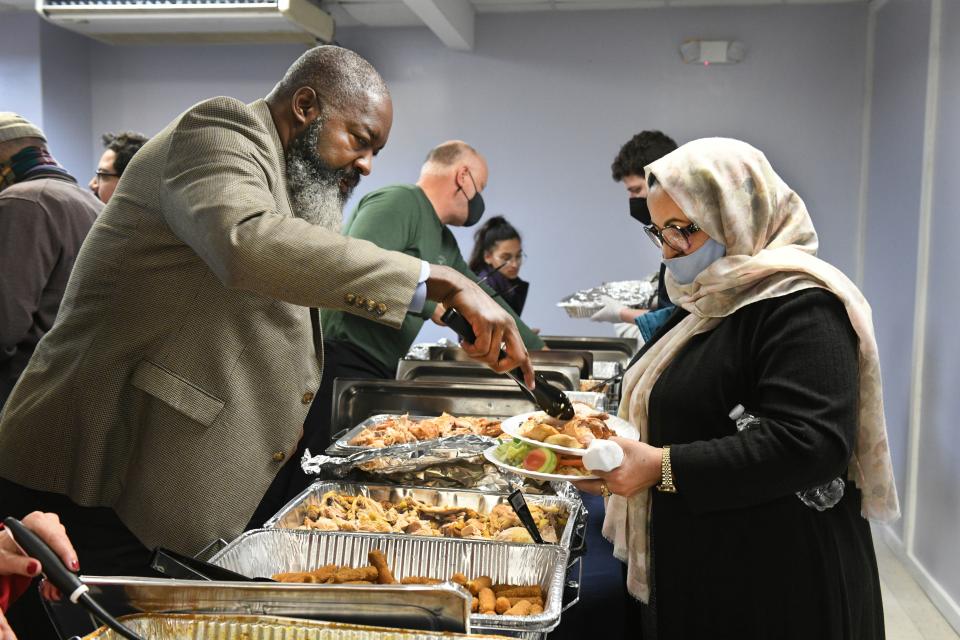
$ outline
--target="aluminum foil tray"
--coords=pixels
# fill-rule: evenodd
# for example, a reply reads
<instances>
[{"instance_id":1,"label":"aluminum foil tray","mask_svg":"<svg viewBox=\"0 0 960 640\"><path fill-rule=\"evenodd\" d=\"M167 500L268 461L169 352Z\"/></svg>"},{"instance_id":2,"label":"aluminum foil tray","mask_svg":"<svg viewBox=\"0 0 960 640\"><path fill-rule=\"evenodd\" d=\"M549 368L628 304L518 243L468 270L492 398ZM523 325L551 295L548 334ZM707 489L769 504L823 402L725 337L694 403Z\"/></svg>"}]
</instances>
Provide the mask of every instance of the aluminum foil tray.
<instances>
[{"instance_id":1,"label":"aluminum foil tray","mask_svg":"<svg viewBox=\"0 0 960 640\"><path fill-rule=\"evenodd\" d=\"M91 595L112 613L195 614L276 616L422 630L460 632L469 631L470 594L457 585L328 585L263 582L226 582L157 578L84 576L83 580L90 588ZM76 608L65 599L50 603L52 614L57 617L59 609Z\"/></svg>"},{"instance_id":2,"label":"aluminum foil tray","mask_svg":"<svg viewBox=\"0 0 960 640\"><path fill-rule=\"evenodd\" d=\"M336 623L270 616L169 614L135 614L120 618L125 626L142 636L154 640L389 640L443 640L461 638L493 638L493 636L467 635L455 633L418 631ZM106 627L102 627L95 632L84 637L84 640L122 640L120 635Z\"/></svg>"},{"instance_id":3,"label":"aluminum foil tray","mask_svg":"<svg viewBox=\"0 0 960 640\"><path fill-rule=\"evenodd\" d=\"M367 451L375 449L379 451L389 452L391 447L374 448L372 447L351 445L349 442L366 428L373 427L389 420L402 417L402 414L379 414L367 418L338 438L327 450L328 453L339 455L347 455L361 451ZM409 420L419 421L433 418L438 416L414 415L408 415ZM409 445L414 443L403 443ZM490 418L495 420L500 418ZM422 442L431 442L429 441L419 441Z\"/></svg>"},{"instance_id":4,"label":"aluminum foil tray","mask_svg":"<svg viewBox=\"0 0 960 640\"><path fill-rule=\"evenodd\" d=\"M279 572L309 571L331 563L357 567L366 565L368 551L377 548L383 552L397 580L410 576L421 576L447 580L458 571L470 578L489 575L495 583L539 585L545 594L544 613L527 617L474 614L470 616L470 626L474 631L544 633L556 627L560 620L568 554L567 550L557 545L536 545L408 536L392 536L278 529L260 529L243 534L211 559L213 563L251 577L269 575Z\"/></svg>"},{"instance_id":5,"label":"aluminum foil tray","mask_svg":"<svg viewBox=\"0 0 960 640\"><path fill-rule=\"evenodd\" d=\"M330 482L319 481L314 483L289 503L277 514L264 523L264 528L298 529L303 523L309 506L319 504L321 497L329 491L335 491L349 495L363 495L379 501L387 500L394 502L410 497L433 506L460 506L467 507L486 515L497 505L507 503L507 496L503 494L470 490L461 490L361 484L334 481ZM560 506L567 510L567 522L562 531L558 532L559 544L569 550L578 516L583 503L577 498L544 495L536 496L526 496L527 503L543 506ZM410 537L406 534L378 534L385 537ZM495 542L491 540L477 540L486 543ZM357 532L343 532L358 536Z\"/></svg>"},{"instance_id":6,"label":"aluminum foil tray","mask_svg":"<svg viewBox=\"0 0 960 640\"><path fill-rule=\"evenodd\" d=\"M599 361L594 363L592 375L592 380L604 380L615 376L621 372L622 368L619 362L611 361Z\"/></svg>"},{"instance_id":7,"label":"aluminum foil tray","mask_svg":"<svg viewBox=\"0 0 960 640\"><path fill-rule=\"evenodd\" d=\"M620 281L605 283L599 286L581 290L562 299L556 306L564 309L570 317L579 318L588 318L603 307L602 297L609 297L630 306L637 306L641 308L649 308L655 300L657 292L657 283L646 280L633 281Z\"/></svg>"}]
</instances>

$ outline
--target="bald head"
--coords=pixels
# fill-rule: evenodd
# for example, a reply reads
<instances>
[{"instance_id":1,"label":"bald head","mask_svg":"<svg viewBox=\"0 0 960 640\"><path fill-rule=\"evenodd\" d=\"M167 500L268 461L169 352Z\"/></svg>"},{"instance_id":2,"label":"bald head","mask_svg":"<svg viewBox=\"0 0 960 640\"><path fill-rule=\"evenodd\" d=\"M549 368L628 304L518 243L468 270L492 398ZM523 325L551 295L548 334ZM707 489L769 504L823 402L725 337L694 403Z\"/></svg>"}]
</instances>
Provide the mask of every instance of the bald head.
<instances>
[{"instance_id":1,"label":"bald head","mask_svg":"<svg viewBox=\"0 0 960 640\"><path fill-rule=\"evenodd\" d=\"M300 88L309 87L316 93L321 103L338 109L371 101L377 101L390 98L388 88L379 74L369 62L351 50L330 45L311 48L293 63L268 97L268 101L288 99Z\"/></svg>"},{"instance_id":2,"label":"bald head","mask_svg":"<svg viewBox=\"0 0 960 640\"><path fill-rule=\"evenodd\" d=\"M471 146L461 140L450 140L442 143L431 150L428 154L424 164L421 169L421 176L438 175L444 175L456 171L461 167L465 165L475 172L481 172L486 175L486 163L483 157Z\"/></svg>"}]
</instances>

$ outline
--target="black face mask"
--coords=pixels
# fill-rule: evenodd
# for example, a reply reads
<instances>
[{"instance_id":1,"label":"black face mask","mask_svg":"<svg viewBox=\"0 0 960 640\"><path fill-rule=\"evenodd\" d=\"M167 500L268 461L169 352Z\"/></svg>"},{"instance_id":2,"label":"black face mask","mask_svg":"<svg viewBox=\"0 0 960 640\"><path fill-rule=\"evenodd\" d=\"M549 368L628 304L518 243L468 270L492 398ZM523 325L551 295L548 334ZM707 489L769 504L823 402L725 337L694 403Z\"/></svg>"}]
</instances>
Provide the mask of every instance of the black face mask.
<instances>
[{"instance_id":1,"label":"black face mask","mask_svg":"<svg viewBox=\"0 0 960 640\"><path fill-rule=\"evenodd\" d=\"M647 201L645 197L634 197L629 199L630 216L637 221L646 226L650 225L652 222L649 210L647 205Z\"/></svg>"},{"instance_id":2,"label":"black face mask","mask_svg":"<svg viewBox=\"0 0 960 640\"><path fill-rule=\"evenodd\" d=\"M469 170L468 174L475 188L475 194L473 198L468 199L468 213L467 218L462 226L467 227L474 226L481 218L485 210L485 204L482 196ZM457 186L459 190L463 191L462 187ZM465 191L464 196L466 197Z\"/></svg>"}]
</instances>

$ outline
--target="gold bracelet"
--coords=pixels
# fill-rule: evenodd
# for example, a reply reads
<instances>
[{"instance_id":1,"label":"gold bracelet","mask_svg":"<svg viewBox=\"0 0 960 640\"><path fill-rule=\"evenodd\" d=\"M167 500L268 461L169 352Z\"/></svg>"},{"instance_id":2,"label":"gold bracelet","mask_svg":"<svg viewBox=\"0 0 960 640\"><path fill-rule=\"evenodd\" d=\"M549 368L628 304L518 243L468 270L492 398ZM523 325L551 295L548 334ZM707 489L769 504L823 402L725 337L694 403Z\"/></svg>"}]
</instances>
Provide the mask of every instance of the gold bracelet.
<instances>
[{"instance_id":1,"label":"gold bracelet","mask_svg":"<svg viewBox=\"0 0 960 640\"><path fill-rule=\"evenodd\" d=\"M677 489L673 482L673 478L669 446L665 446L663 449L661 464L661 472L662 474L661 483L656 487L659 491L667 493L676 493Z\"/></svg>"}]
</instances>

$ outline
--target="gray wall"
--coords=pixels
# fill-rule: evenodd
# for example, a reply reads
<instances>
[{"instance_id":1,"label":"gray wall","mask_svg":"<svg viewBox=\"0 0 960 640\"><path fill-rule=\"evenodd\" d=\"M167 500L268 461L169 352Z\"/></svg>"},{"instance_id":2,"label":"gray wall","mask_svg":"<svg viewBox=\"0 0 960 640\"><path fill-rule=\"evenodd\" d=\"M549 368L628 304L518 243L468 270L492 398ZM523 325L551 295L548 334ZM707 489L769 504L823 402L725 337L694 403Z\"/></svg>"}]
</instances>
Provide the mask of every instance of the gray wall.
<instances>
[{"instance_id":1,"label":"gray wall","mask_svg":"<svg viewBox=\"0 0 960 640\"><path fill-rule=\"evenodd\" d=\"M960 64L960 2L944 0L943 4L940 61L938 118L936 124L936 150L933 171L932 230L929 257L929 302L926 308L921 430L918 449L916 523L916 533L913 551L919 561L940 584L952 600L955 616L960 615L960 554L958 550L958 533L960 529L960 441L957 428L957 418L960 414L960 357L956 320L960 315L957 279L960 263L957 241L960 236L960 182L957 177L960 164ZM955 617L954 625L960 625L960 617Z\"/></svg>"},{"instance_id":2,"label":"gray wall","mask_svg":"<svg viewBox=\"0 0 960 640\"><path fill-rule=\"evenodd\" d=\"M34 14L21 12L0 13L0 111L14 111L42 127L43 123L43 109L39 20Z\"/></svg>"},{"instance_id":3,"label":"gray wall","mask_svg":"<svg viewBox=\"0 0 960 640\"><path fill-rule=\"evenodd\" d=\"M872 303L882 360L887 421L904 518L893 527L894 543L926 591L955 628L960 629L960 554L956 553L960 523L960 440L957 436L956 416L960 414L960 355L955 323L960 310L956 279L960 264L955 239L960 236L960 218L957 214L960 190L956 175L960 160L960 82L956 69L960 63L960 4L952 0L890 0L876 8L875 63L871 119L864 291ZM918 276L926 265L929 274L923 297L918 293ZM937 107L935 116L927 118L928 91ZM921 239L927 212L930 220L928 246ZM931 55L931 37L939 31L941 47ZM943 12L932 32L931 17L938 6ZM928 86L930 65L940 65L932 83ZM925 152L924 136L935 145L929 158ZM911 421L911 411L919 409L919 420ZM910 387L919 382L919 394Z\"/></svg>"},{"instance_id":4,"label":"gray wall","mask_svg":"<svg viewBox=\"0 0 960 640\"><path fill-rule=\"evenodd\" d=\"M43 129L54 157L82 183L89 180L94 165L90 164L91 153L90 136L92 105L90 51L93 45L89 39L50 25L31 12L1 12L0 17L0 111L16 111Z\"/></svg>"},{"instance_id":5,"label":"gray wall","mask_svg":"<svg viewBox=\"0 0 960 640\"><path fill-rule=\"evenodd\" d=\"M821 235L821 255L849 273L854 270L866 9L858 5L717 9L658 10L477 16L477 49L469 54L448 50L426 29L342 30L338 40L367 56L382 71L395 97L395 120L390 142L353 199L385 183L414 181L425 153L433 144L449 138L466 138L488 156L492 175L486 196L489 212L506 214L525 235L525 250L531 256L522 273L532 284L525 320L549 333L612 333L611 326L569 319L553 305L566 293L604 281L636 278L657 269L657 254L628 215L623 187L612 182L608 167L621 144L642 128L661 128L682 141L710 134L745 138L767 152L779 172L805 197ZM187 106L210 95L225 94L249 100L265 94L301 49L286 46L238 47L111 47L93 43L91 164L99 154L94 136L107 129L134 128L152 135ZM748 45L747 60L736 66L708 68L684 65L679 58L678 45L688 37L729 37L733 34ZM457 233L465 253L473 244L469 229ZM425 339L448 334L430 324Z\"/></svg>"},{"instance_id":6,"label":"gray wall","mask_svg":"<svg viewBox=\"0 0 960 640\"><path fill-rule=\"evenodd\" d=\"M878 345L881 356L887 424L899 496L906 496L907 459L917 254L920 202L930 20L930 0L890 2L877 16L876 24L867 201L868 217L864 247L863 291L873 308ZM901 520L895 526L901 536L903 524Z\"/></svg>"},{"instance_id":7,"label":"gray wall","mask_svg":"<svg viewBox=\"0 0 960 640\"><path fill-rule=\"evenodd\" d=\"M620 145L641 128L660 128L682 141L715 134L742 138L765 150L782 175L807 201L821 236L821 255L852 274L859 176L866 10L862 5L708 10L660 10L479 16L474 53L447 51L432 34L421 29L343 31L340 40L371 59L389 83L395 100L395 129L369 186L413 180L429 144L453 137L466 139L488 155L492 174L485 199L491 212L505 213L525 234L525 249L531 257L521 274L532 282L525 320L553 334L612 333L611 326L566 318L553 304L569 292L607 280L633 279L657 269L658 255L629 216L623 187L611 181L609 166ZM678 45L688 37L729 37L733 34L748 45L746 61L736 66L707 68L682 64ZM473 246L469 229L456 233L465 253ZM428 324L422 338L448 334Z\"/></svg>"},{"instance_id":8,"label":"gray wall","mask_svg":"<svg viewBox=\"0 0 960 640\"><path fill-rule=\"evenodd\" d=\"M63 165L83 184L89 180L96 167L96 160L91 166L89 145L85 144L91 131L92 117L91 75L94 71L90 64L91 40L42 21L40 32L41 36L43 103L43 127L56 158Z\"/></svg>"}]
</instances>

